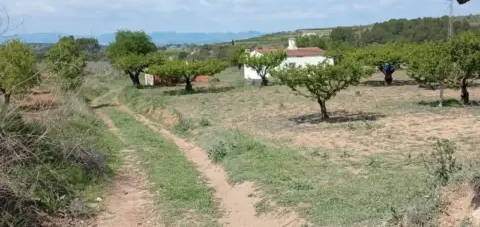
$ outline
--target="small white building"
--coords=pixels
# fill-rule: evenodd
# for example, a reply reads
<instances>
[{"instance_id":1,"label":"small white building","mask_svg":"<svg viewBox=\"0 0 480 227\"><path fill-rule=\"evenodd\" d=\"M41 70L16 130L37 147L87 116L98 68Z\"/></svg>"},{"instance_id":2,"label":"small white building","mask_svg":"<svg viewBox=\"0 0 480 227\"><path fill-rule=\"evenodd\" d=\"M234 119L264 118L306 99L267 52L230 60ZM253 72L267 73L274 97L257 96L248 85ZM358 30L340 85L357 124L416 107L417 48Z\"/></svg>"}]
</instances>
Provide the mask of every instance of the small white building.
<instances>
[{"instance_id":1,"label":"small white building","mask_svg":"<svg viewBox=\"0 0 480 227\"><path fill-rule=\"evenodd\" d=\"M288 57L282 63L279 67L290 65L302 66L311 65L315 65L327 61L328 63L334 65L334 60L325 56L325 51L317 47L312 47L298 48L296 45L295 39L291 38L293 39L289 39L289 44L285 51ZM244 75L245 79L250 80L261 80L261 77L257 74L255 70L245 65L244 70ZM271 48L259 48L261 49L256 49L250 52L250 56L256 56L277 51L277 49ZM268 74L267 77L271 77Z\"/></svg>"}]
</instances>

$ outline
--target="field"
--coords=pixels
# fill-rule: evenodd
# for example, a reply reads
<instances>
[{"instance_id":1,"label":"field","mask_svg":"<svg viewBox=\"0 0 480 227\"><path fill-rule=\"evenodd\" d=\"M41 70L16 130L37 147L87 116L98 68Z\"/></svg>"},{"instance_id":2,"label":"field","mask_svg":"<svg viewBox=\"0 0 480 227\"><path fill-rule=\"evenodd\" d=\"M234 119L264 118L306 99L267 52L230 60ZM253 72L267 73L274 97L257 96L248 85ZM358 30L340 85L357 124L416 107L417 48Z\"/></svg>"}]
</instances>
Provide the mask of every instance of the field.
<instances>
[{"instance_id":1,"label":"field","mask_svg":"<svg viewBox=\"0 0 480 227\"><path fill-rule=\"evenodd\" d=\"M466 179L478 158L476 152L480 139L480 133L477 129L480 124L480 108L475 105L464 107L457 101L458 90L446 90L447 107L441 108L436 106L437 92L422 88L407 78L404 72L396 72L396 82L390 87L383 86L382 77L377 74L358 85L341 92L327 104L333 118L327 122L319 120L319 108L315 102L293 94L288 88L281 86L259 88L244 83L240 70L230 69L218 76L219 82L195 85L197 90L193 93L183 93L181 87L163 87L142 89L124 88L119 96L120 101L136 111L196 144L208 152L211 159L224 167L231 183L254 182L260 193L256 208L258 213L268 213L286 208L296 212L314 226L376 226L395 223L399 215L409 216L410 225L436 225L438 220L446 226L468 221L468 211L453 218L441 218L441 213L449 207L449 190L462 190L456 183L437 194L428 165L435 144L438 139L449 140L455 144L457 162L464 166L462 176L455 178L460 182ZM470 94L476 101L480 96L480 88L473 87Z\"/></svg>"}]
</instances>

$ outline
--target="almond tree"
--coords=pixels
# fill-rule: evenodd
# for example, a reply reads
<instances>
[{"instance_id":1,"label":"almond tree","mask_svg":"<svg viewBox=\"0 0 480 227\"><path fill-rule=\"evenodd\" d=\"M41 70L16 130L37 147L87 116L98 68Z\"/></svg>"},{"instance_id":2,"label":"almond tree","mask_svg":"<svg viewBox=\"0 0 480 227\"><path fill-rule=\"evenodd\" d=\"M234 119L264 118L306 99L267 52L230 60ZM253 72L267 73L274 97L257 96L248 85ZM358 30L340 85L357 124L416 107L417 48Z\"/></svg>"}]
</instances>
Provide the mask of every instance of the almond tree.
<instances>
[{"instance_id":1,"label":"almond tree","mask_svg":"<svg viewBox=\"0 0 480 227\"><path fill-rule=\"evenodd\" d=\"M221 72L227 68L229 64L225 62L218 60L191 61L177 60L171 60L160 64L152 65L149 69L149 73L151 73L158 76L167 78L176 77L184 81L186 85L185 86L185 91L193 91L193 87L192 83L197 77L201 75L208 76L212 76L216 74Z\"/></svg>"},{"instance_id":2,"label":"almond tree","mask_svg":"<svg viewBox=\"0 0 480 227\"><path fill-rule=\"evenodd\" d=\"M13 94L22 92L34 86L39 81L38 73L36 73L35 61L35 57L29 47L17 40L12 40L0 46L0 91L4 97L4 102L7 106L10 102L11 96Z\"/></svg>"},{"instance_id":3,"label":"almond tree","mask_svg":"<svg viewBox=\"0 0 480 227\"><path fill-rule=\"evenodd\" d=\"M333 97L340 91L352 85L359 83L362 78L371 74L372 70L351 61L344 60L339 65L332 65L327 62L321 63L317 65L307 65L306 67L296 66L286 66L271 72L273 76L279 79L281 83L291 88L296 94L316 100L320 106L321 110L322 119L328 119L329 115L327 111L326 102Z\"/></svg>"},{"instance_id":4,"label":"almond tree","mask_svg":"<svg viewBox=\"0 0 480 227\"><path fill-rule=\"evenodd\" d=\"M269 81L267 76L269 75L270 71L281 64L287 57L285 51L276 51L271 53L259 54L244 54L240 62L251 68L255 70L258 75L260 76L262 81L261 86L268 86Z\"/></svg>"},{"instance_id":5,"label":"almond tree","mask_svg":"<svg viewBox=\"0 0 480 227\"><path fill-rule=\"evenodd\" d=\"M64 90L72 90L78 88L82 84L85 73L86 61L84 53L81 51L80 47L73 36L63 37L47 52L46 57L48 64L48 68L58 76L58 80L60 87Z\"/></svg>"},{"instance_id":6,"label":"almond tree","mask_svg":"<svg viewBox=\"0 0 480 227\"><path fill-rule=\"evenodd\" d=\"M143 32L119 31L116 35L115 41L107 47L107 54L112 61L114 66L129 76L134 86L138 88L141 87L139 75L150 65L159 61L158 55L153 55L157 49L155 44L151 40L149 36Z\"/></svg>"},{"instance_id":7,"label":"almond tree","mask_svg":"<svg viewBox=\"0 0 480 227\"><path fill-rule=\"evenodd\" d=\"M455 38L450 41L451 49L450 53L453 61L459 72L456 77L456 80L461 90L461 97L465 105L470 103L468 87L472 80L478 79L480 75L480 35L473 33L466 33Z\"/></svg>"},{"instance_id":8,"label":"almond tree","mask_svg":"<svg viewBox=\"0 0 480 227\"><path fill-rule=\"evenodd\" d=\"M418 82L422 84L439 87L439 100L440 98L439 106L442 107L444 99L444 90L445 86L450 86L454 84L455 80L454 73L455 75L455 68L450 54L451 46L446 42L429 42L410 47L411 52L408 56L407 65L409 76Z\"/></svg>"}]
</instances>

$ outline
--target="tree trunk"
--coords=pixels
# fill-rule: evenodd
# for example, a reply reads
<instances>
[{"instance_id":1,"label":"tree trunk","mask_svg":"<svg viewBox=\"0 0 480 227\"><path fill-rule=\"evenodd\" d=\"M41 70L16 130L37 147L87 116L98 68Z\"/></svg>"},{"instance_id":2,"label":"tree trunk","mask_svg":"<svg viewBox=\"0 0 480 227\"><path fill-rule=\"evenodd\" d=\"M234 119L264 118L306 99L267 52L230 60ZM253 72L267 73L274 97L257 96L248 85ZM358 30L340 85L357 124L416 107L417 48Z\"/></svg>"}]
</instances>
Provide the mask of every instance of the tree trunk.
<instances>
[{"instance_id":1,"label":"tree trunk","mask_svg":"<svg viewBox=\"0 0 480 227\"><path fill-rule=\"evenodd\" d=\"M463 78L461 82L461 98L464 104L467 105L470 103L469 98L468 85L467 79L465 78Z\"/></svg>"},{"instance_id":2,"label":"tree trunk","mask_svg":"<svg viewBox=\"0 0 480 227\"><path fill-rule=\"evenodd\" d=\"M4 93L4 103L5 105L9 105L11 101L11 94L9 93Z\"/></svg>"},{"instance_id":3,"label":"tree trunk","mask_svg":"<svg viewBox=\"0 0 480 227\"><path fill-rule=\"evenodd\" d=\"M445 85L441 84L439 86L439 107L443 107L444 97L444 86Z\"/></svg>"},{"instance_id":4,"label":"tree trunk","mask_svg":"<svg viewBox=\"0 0 480 227\"><path fill-rule=\"evenodd\" d=\"M126 72L128 73L131 80L133 84L136 88L140 88L141 87L139 75L141 74L138 72Z\"/></svg>"},{"instance_id":5,"label":"tree trunk","mask_svg":"<svg viewBox=\"0 0 480 227\"><path fill-rule=\"evenodd\" d=\"M325 120L328 119L329 119L329 117L326 106L326 102L324 100L318 99L318 102L320 106L321 110L321 119Z\"/></svg>"},{"instance_id":6,"label":"tree trunk","mask_svg":"<svg viewBox=\"0 0 480 227\"><path fill-rule=\"evenodd\" d=\"M185 90L189 92L193 91L193 89L192 82L190 78L185 78L186 85Z\"/></svg>"},{"instance_id":7,"label":"tree trunk","mask_svg":"<svg viewBox=\"0 0 480 227\"><path fill-rule=\"evenodd\" d=\"M268 86L269 82L268 78L265 76L261 76L262 81L261 84L262 88L264 86Z\"/></svg>"}]
</instances>

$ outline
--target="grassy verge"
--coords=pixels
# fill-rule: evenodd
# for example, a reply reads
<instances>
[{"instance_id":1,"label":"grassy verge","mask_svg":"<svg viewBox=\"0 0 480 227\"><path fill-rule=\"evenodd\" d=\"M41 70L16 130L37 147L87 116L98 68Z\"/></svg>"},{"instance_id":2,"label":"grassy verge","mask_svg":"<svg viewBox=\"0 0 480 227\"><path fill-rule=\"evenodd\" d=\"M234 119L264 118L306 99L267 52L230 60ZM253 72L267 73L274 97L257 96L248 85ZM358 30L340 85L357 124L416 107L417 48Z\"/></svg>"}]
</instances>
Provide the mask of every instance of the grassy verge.
<instances>
[{"instance_id":1,"label":"grassy verge","mask_svg":"<svg viewBox=\"0 0 480 227\"><path fill-rule=\"evenodd\" d=\"M347 151L296 150L292 148L278 148L266 146L259 141L239 132L221 132L214 136L218 140L210 147L210 156L222 164L226 169L232 182L251 181L257 182L265 190L265 195L282 206L295 207L316 225L325 226L379 226L392 218L392 210L400 210L405 209L418 200L429 194L426 183L426 174L423 168L416 163L415 159L400 155L379 154L368 157L354 157Z\"/></svg>"},{"instance_id":2,"label":"grassy verge","mask_svg":"<svg viewBox=\"0 0 480 227\"><path fill-rule=\"evenodd\" d=\"M136 120L129 114L112 109L109 109L108 114L120 130L127 143L132 145L146 170L149 179L151 183L159 204L162 207L163 217L167 225L182 226L213 226L217 225L215 220L218 216L216 203L213 198L212 191L201 178L196 170L175 145L163 139L156 133Z\"/></svg>"}]
</instances>

